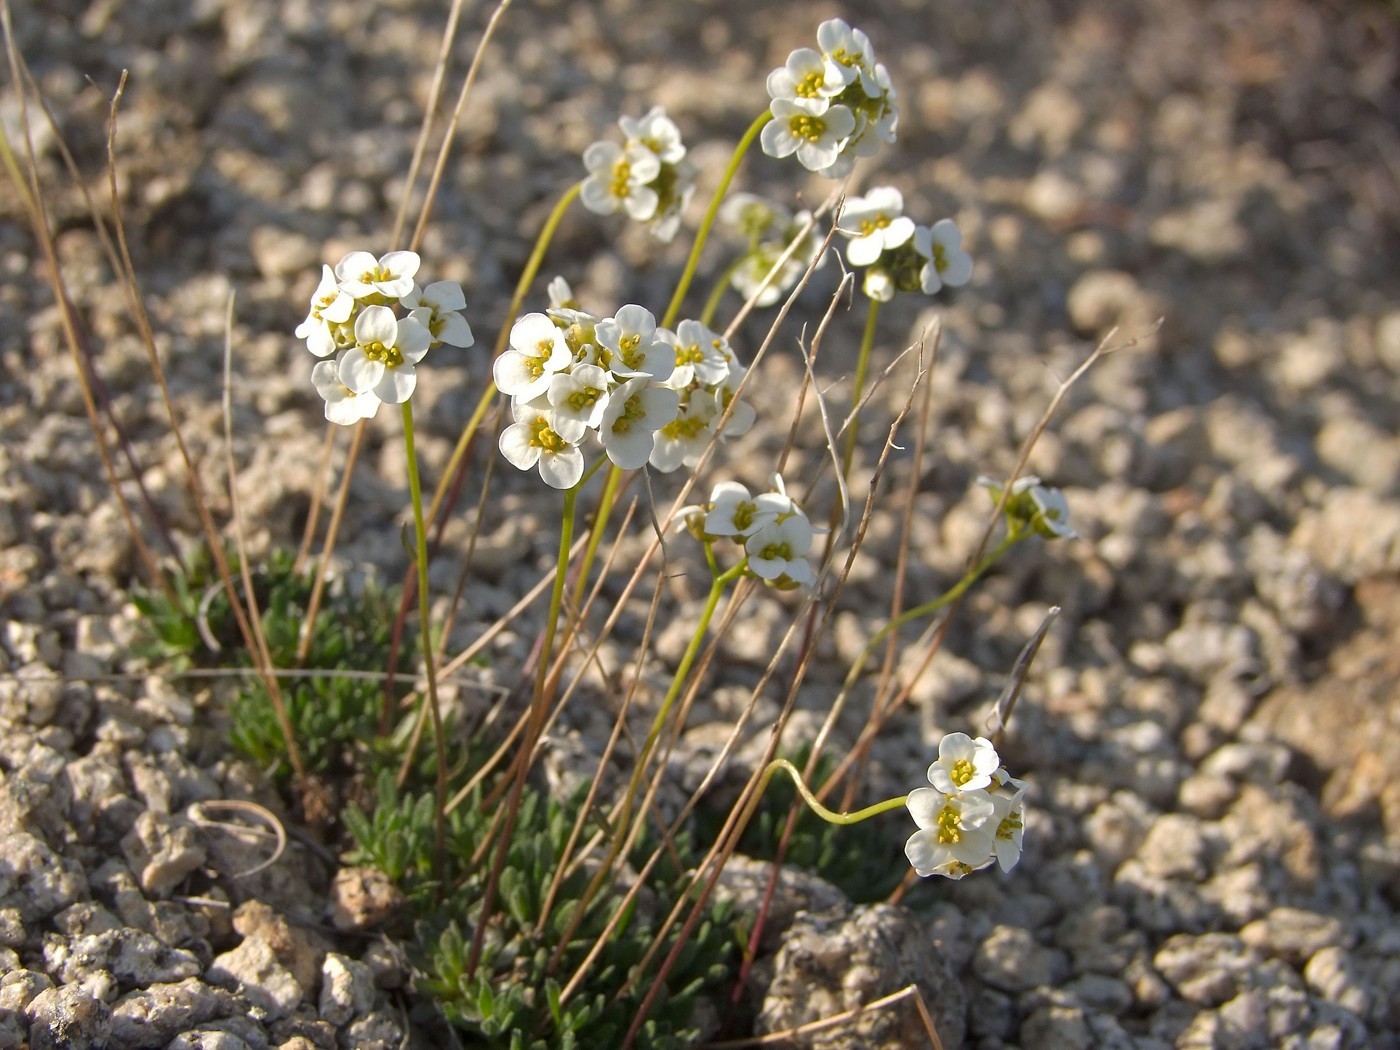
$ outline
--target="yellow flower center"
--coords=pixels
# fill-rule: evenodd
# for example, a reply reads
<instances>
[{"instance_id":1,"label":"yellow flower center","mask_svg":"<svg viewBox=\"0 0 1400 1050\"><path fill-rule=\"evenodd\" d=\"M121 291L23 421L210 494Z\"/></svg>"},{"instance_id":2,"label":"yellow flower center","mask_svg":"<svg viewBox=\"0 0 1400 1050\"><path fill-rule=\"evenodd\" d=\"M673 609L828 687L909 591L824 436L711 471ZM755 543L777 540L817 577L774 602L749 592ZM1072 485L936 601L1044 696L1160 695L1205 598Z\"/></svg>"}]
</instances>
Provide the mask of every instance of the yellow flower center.
<instances>
[{"instance_id":1,"label":"yellow flower center","mask_svg":"<svg viewBox=\"0 0 1400 1050\"><path fill-rule=\"evenodd\" d=\"M824 73L820 71L812 71L795 84L795 92L798 96L806 98L820 97L820 90L824 83Z\"/></svg>"},{"instance_id":2,"label":"yellow flower center","mask_svg":"<svg viewBox=\"0 0 1400 1050\"><path fill-rule=\"evenodd\" d=\"M789 127L792 134L796 137L812 142L818 142L826 132L826 122L820 118L809 114L801 113L792 116L789 121Z\"/></svg>"},{"instance_id":3,"label":"yellow flower center","mask_svg":"<svg viewBox=\"0 0 1400 1050\"><path fill-rule=\"evenodd\" d=\"M705 429L705 421L696 416L678 418L662 427L662 434L674 440L692 439Z\"/></svg>"},{"instance_id":4,"label":"yellow flower center","mask_svg":"<svg viewBox=\"0 0 1400 1050\"><path fill-rule=\"evenodd\" d=\"M615 197L625 198L630 194L631 164L625 160L620 160L613 168L613 180L610 191Z\"/></svg>"},{"instance_id":5,"label":"yellow flower center","mask_svg":"<svg viewBox=\"0 0 1400 1050\"><path fill-rule=\"evenodd\" d=\"M733 515L733 522L740 531L744 531L752 524L757 507L753 502L741 502L737 506Z\"/></svg>"},{"instance_id":6,"label":"yellow flower center","mask_svg":"<svg viewBox=\"0 0 1400 1050\"><path fill-rule=\"evenodd\" d=\"M594 404L603 393L599 388L585 387L570 394L567 400L570 406L578 412L584 412Z\"/></svg>"},{"instance_id":7,"label":"yellow flower center","mask_svg":"<svg viewBox=\"0 0 1400 1050\"><path fill-rule=\"evenodd\" d=\"M619 338L619 353L624 363L629 369L633 369L642 362L642 356L638 351L641 340L640 334L632 334Z\"/></svg>"},{"instance_id":8,"label":"yellow flower center","mask_svg":"<svg viewBox=\"0 0 1400 1050\"><path fill-rule=\"evenodd\" d=\"M759 553L759 557L766 560L774 560L791 561L793 557L791 546L786 542L778 542L765 545Z\"/></svg>"},{"instance_id":9,"label":"yellow flower center","mask_svg":"<svg viewBox=\"0 0 1400 1050\"><path fill-rule=\"evenodd\" d=\"M879 230L887 228L891 224L891 219L883 214L873 219L862 220L860 227L861 236L867 236Z\"/></svg>"},{"instance_id":10,"label":"yellow flower center","mask_svg":"<svg viewBox=\"0 0 1400 1050\"><path fill-rule=\"evenodd\" d=\"M703 354L698 343L685 347L678 344L676 348L676 367L697 364L703 361Z\"/></svg>"},{"instance_id":11,"label":"yellow flower center","mask_svg":"<svg viewBox=\"0 0 1400 1050\"><path fill-rule=\"evenodd\" d=\"M960 787L967 783L975 777L976 771L971 761L967 759L959 759L954 763L949 775L954 784Z\"/></svg>"},{"instance_id":12,"label":"yellow flower center","mask_svg":"<svg viewBox=\"0 0 1400 1050\"><path fill-rule=\"evenodd\" d=\"M570 444L550 428L546 417L540 416L530 426L531 433L530 442L531 446L540 448L545 453L555 454L565 451Z\"/></svg>"},{"instance_id":13,"label":"yellow flower center","mask_svg":"<svg viewBox=\"0 0 1400 1050\"><path fill-rule=\"evenodd\" d=\"M937 835L939 843L943 845L955 844L961 841L963 833L959 825L960 814L951 806L945 806L939 813L937 819Z\"/></svg>"},{"instance_id":14,"label":"yellow flower center","mask_svg":"<svg viewBox=\"0 0 1400 1050\"><path fill-rule=\"evenodd\" d=\"M393 346L387 346L380 341L376 340L362 346L361 348L367 358L383 363L387 368L395 368L403 364L404 360L399 350Z\"/></svg>"},{"instance_id":15,"label":"yellow flower center","mask_svg":"<svg viewBox=\"0 0 1400 1050\"><path fill-rule=\"evenodd\" d=\"M647 413L642 405L640 394L633 394L626 402L622 414L614 421L612 428L615 433L625 434L630 432L634 423L645 418Z\"/></svg>"}]
</instances>

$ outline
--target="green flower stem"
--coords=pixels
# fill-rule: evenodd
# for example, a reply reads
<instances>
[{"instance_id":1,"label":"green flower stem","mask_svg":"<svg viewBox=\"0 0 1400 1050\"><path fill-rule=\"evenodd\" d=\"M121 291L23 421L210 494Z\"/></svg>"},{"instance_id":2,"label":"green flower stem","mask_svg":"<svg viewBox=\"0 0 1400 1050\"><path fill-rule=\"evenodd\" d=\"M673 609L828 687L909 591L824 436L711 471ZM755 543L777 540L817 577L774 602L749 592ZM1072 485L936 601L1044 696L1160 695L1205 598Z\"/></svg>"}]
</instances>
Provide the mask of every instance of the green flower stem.
<instances>
[{"instance_id":1,"label":"green flower stem","mask_svg":"<svg viewBox=\"0 0 1400 1050\"><path fill-rule=\"evenodd\" d=\"M870 298L869 305L853 383L851 415L848 425L842 459L843 477L849 478L850 469L857 441L859 418L858 412L866 378L874 340L880 303L877 299Z\"/></svg>"},{"instance_id":2,"label":"green flower stem","mask_svg":"<svg viewBox=\"0 0 1400 1050\"><path fill-rule=\"evenodd\" d=\"M519 279L506 315L500 327L493 351L493 360L501 354L507 345L510 331L529 288L538 273L548 247L567 209L578 196L582 185L582 181L569 188L556 204L537 237L535 244ZM435 521L442 502L450 485L458 474L462 461L474 435L497 393L494 383L488 383L472 414L464 426L434 493L427 516L428 520Z\"/></svg>"},{"instance_id":3,"label":"green flower stem","mask_svg":"<svg viewBox=\"0 0 1400 1050\"><path fill-rule=\"evenodd\" d=\"M818 801L806 784L799 770L790 762L784 759L775 759L766 768L756 794L761 795L766 789L774 774L781 771L789 774L801 796L812 812L829 823L839 825L852 825L905 805L908 795L892 798L854 812L837 813L828 809Z\"/></svg>"},{"instance_id":4,"label":"green flower stem","mask_svg":"<svg viewBox=\"0 0 1400 1050\"><path fill-rule=\"evenodd\" d=\"M745 262L748 258L747 254L738 257L726 267L718 278L704 306L699 319L701 323L709 328L733 276Z\"/></svg>"},{"instance_id":5,"label":"green flower stem","mask_svg":"<svg viewBox=\"0 0 1400 1050\"><path fill-rule=\"evenodd\" d=\"M745 558L729 570L715 574L709 594L695 630L638 755L628 786L611 822L613 835L608 852L584 891L568 927L558 941L558 946L548 965L551 971L556 966L564 948L572 941L578 925L606 880L613 877L614 864L630 835L632 811L649 759L674 704L681 694L692 665L701 648L710 623L722 596L729 584L742 577L749 559ZM540 921L541 928L546 920L543 916Z\"/></svg>"},{"instance_id":6,"label":"green flower stem","mask_svg":"<svg viewBox=\"0 0 1400 1050\"><path fill-rule=\"evenodd\" d=\"M1006 552L1031 533L1026 529L1012 528L1002 542L971 569L954 585L937 598L909 609L892 619L871 637L848 673L842 689L843 695L855 681L876 647L892 633L908 623L934 613L963 596L969 588L983 576Z\"/></svg>"},{"instance_id":7,"label":"green flower stem","mask_svg":"<svg viewBox=\"0 0 1400 1050\"><path fill-rule=\"evenodd\" d=\"M725 195L743 157L763 128L772 118L771 111L765 110L750 126L737 145L712 199L698 230L690 255L666 312L659 323L660 327L671 328L676 319L696 270L703 249Z\"/></svg>"},{"instance_id":8,"label":"green flower stem","mask_svg":"<svg viewBox=\"0 0 1400 1050\"><path fill-rule=\"evenodd\" d=\"M427 539L421 487L416 458L413 413L410 399L403 402L401 406L407 467L415 530L415 556L420 627L427 683L426 703L431 717L436 764L435 849L434 854L439 886L442 886L442 867L445 857L445 831L447 792L447 766L445 736L438 699L434 650L430 626Z\"/></svg>"},{"instance_id":9,"label":"green flower stem","mask_svg":"<svg viewBox=\"0 0 1400 1050\"><path fill-rule=\"evenodd\" d=\"M588 543L582 555L573 593L573 602L575 607L580 607L592 567L615 502L623 472L617 465L611 465L606 478L592 525Z\"/></svg>"},{"instance_id":10,"label":"green flower stem","mask_svg":"<svg viewBox=\"0 0 1400 1050\"><path fill-rule=\"evenodd\" d=\"M525 731L510 774L512 778L508 797L502 805L504 820L497 834L497 846L482 897L481 915L490 915L508 852L533 754L548 714L549 680L558 620L566 584L568 563L574 528L577 494L596 469L596 462L573 488L565 490L560 533L560 543L549 609L537 662L533 694ZM488 923L478 923L473 935L465 969L468 976L475 975L485 944L484 937Z\"/></svg>"}]
</instances>

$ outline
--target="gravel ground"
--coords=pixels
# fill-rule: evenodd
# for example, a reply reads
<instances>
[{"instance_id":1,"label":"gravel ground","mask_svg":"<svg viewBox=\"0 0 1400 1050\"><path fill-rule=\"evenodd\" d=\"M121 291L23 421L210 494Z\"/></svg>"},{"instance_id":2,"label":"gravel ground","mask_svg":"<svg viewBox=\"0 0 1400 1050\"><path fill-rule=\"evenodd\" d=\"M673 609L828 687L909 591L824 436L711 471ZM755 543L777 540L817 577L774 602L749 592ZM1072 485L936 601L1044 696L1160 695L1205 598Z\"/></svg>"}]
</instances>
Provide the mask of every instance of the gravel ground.
<instances>
[{"instance_id":1,"label":"gravel ground","mask_svg":"<svg viewBox=\"0 0 1400 1050\"><path fill-rule=\"evenodd\" d=\"M763 1024L794 1024L919 983L949 1048L1400 1047L1400 658L1400 130L1396 13L1386 3L1241 0L999 4L868 0L858 7L781 3L518 0L487 60L423 248L427 270L463 282L479 341L489 342L533 234L559 191L582 173L577 155L621 114L665 104L710 181L764 99L763 76L838 14L867 30L901 94L900 140L862 180L895 183L921 221L955 216L978 263L972 285L934 304L899 301L881 314L886 361L939 310L944 326L909 593L934 594L957 578L986 510L973 477L1006 470L1057 382L1109 327L1155 336L1107 361L1073 392L1031 468L1067 492L1082 540L1017 553L968 603L914 694L917 716L878 747L870 790L908 791L943 732L978 728L1019 646L1051 602L1065 607L1017 710L1005 757L1033 785L1026 854L1016 871L915 888L921 912L851 906L795 874L784 892L807 909L769 946ZM128 670L134 553L103 473L36 249L6 182L0 240L0 725L0 1047L392 1047L403 1037L403 965L386 943L337 937L325 920L329 871L305 845L251 881L231 881L247 857L192 804L239 797L277 802L219 738L213 700L154 677L100 680ZM257 549L298 541L324 435L306 356L291 336L325 259L386 244L430 77L443 6L414 0L13 3L16 38L100 201L107 97L129 68L118 141L129 236L186 435L200 464L220 463L219 375L227 295L237 291L234 400L240 494ZM39 135L50 216L107 394L174 532L195 534L176 451L137 336L76 189L62 182L51 138ZM567 219L548 263L596 306L665 303L684 249L578 212ZM503 467L465 634L503 610L552 556L557 499ZM393 419L374 424L345 525L341 562L397 575L405 481ZM688 741L701 754L784 629L789 606L763 598L733 637ZM880 621L897 544L899 500L879 510L828 651L848 660ZM421 451L434 478L489 368L482 352L433 359ZM761 484L788 422L763 418L718 469ZM922 1046L897 1013L818 1038L820 1046ZM790 196L796 168L755 156L739 176L743 188ZM861 321L840 317L820 369L828 383L848 373ZM755 380L787 391L799 373L789 338ZM803 694L802 707L820 713L841 667L833 661ZM666 599L681 622L704 588L680 576ZM871 411L897 410L912 372L902 365ZM463 70L485 12L470 10L454 68ZM525 627L496 647L507 668L530 641ZM7 79L0 114L13 134L19 109ZM188 897L192 878L237 909ZM663 631L657 668L680 649ZM814 202L829 184L798 180Z\"/></svg>"}]
</instances>

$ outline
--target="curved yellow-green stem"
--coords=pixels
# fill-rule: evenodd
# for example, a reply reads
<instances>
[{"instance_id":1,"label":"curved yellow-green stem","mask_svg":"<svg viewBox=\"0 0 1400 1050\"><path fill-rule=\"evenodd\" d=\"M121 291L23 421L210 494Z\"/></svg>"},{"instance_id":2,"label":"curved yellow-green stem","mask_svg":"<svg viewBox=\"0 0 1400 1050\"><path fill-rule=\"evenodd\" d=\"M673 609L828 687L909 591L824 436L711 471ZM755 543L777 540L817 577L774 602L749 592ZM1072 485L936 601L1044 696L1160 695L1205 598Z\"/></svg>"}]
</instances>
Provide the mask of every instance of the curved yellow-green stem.
<instances>
[{"instance_id":1,"label":"curved yellow-green stem","mask_svg":"<svg viewBox=\"0 0 1400 1050\"><path fill-rule=\"evenodd\" d=\"M804 781L800 772L792 763L784 759L775 759L766 768L757 793L761 795L776 772L781 771L789 774L802 798L811 810L823 820L836 825L851 825L905 805L908 795L892 798L854 812L838 813L828 809L817 800Z\"/></svg>"}]
</instances>

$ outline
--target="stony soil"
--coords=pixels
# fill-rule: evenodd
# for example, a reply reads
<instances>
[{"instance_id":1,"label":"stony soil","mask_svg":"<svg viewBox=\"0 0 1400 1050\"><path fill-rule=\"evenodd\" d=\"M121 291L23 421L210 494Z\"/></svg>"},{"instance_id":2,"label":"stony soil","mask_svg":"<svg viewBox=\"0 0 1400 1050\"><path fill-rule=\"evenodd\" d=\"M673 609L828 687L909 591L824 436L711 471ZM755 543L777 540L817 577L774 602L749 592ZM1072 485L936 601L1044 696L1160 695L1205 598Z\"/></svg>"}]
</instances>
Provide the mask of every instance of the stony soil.
<instances>
[{"instance_id":1,"label":"stony soil","mask_svg":"<svg viewBox=\"0 0 1400 1050\"><path fill-rule=\"evenodd\" d=\"M913 689L914 712L876 747L871 796L912 788L943 732L978 729L1020 645L1052 602L1065 610L1030 679L1004 753L1032 786L1026 855L1013 873L914 887L903 910L850 908L828 885L793 884L784 951L761 967L764 1023L795 1024L918 983L939 1020L945 1048L1400 1048L1400 659L1400 101L1395 7L1365 0L1089 3L865 0L860 4L518 0L485 64L422 248L428 270L463 282L478 339L489 344L538 223L619 113L666 105L711 185L733 142L764 103L763 77L827 17L842 15L869 32L901 95L900 141L859 177L896 184L919 220L956 217L978 262L972 285L935 302L900 301L882 313L882 364L939 313L944 326L908 576L911 595L933 595L957 578L986 514L975 475L1006 471L1057 383L1114 324L1142 343L1109 359L1074 390L1030 467L1067 491L1081 540L1020 551L966 603L937 659ZM330 864L301 843L274 869L238 882L248 852L199 801L274 797L219 736L215 694L133 670L128 594L140 571L93 440L40 255L6 182L0 249L0 975L0 1047L392 1047L405 1036L405 967L386 942L337 937L326 916ZM324 431L305 353L292 337L323 260L388 243L446 4L250 0L13 3L14 32L102 215L112 215L103 168L108 97L130 69L117 130L122 210L181 424L222 517L220 374L227 297L236 291L234 406L239 491L256 549L295 544L315 483ZM185 544L197 533L179 455L122 293L49 133L35 132L50 221L102 387L169 528ZM532 584L553 553L558 499L502 463L462 632L468 638ZM549 260L600 313L628 300L662 308L685 248L576 212L566 220ZM398 577L405 485L394 418L373 424L347 516L338 565ZM902 507L892 487L800 712L808 725L887 606ZM722 735L790 618L791 603L760 597L731 638L689 740L693 757ZM785 438L798 325L820 316L815 294L754 378L761 424L711 471L761 484ZM489 370L481 351L437 355L419 400L425 468L434 479ZM678 654L704 589L682 553L655 659L658 676ZM829 185L759 156L739 176L743 188L821 201ZM826 1033L820 1046L921 1046L898 1011L863 1028ZM818 369L839 402L861 319L841 316ZM904 402L914 367L905 361L872 402L872 436ZM529 620L494 649L507 678L532 640ZM456 83L486 13L473 6L453 57ZM14 142L21 109L7 76L0 116ZM598 727L579 717L573 744L591 751ZM890 473L907 477L911 438Z\"/></svg>"}]
</instances>

